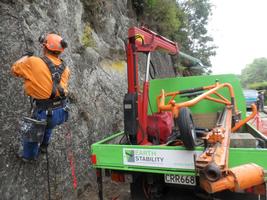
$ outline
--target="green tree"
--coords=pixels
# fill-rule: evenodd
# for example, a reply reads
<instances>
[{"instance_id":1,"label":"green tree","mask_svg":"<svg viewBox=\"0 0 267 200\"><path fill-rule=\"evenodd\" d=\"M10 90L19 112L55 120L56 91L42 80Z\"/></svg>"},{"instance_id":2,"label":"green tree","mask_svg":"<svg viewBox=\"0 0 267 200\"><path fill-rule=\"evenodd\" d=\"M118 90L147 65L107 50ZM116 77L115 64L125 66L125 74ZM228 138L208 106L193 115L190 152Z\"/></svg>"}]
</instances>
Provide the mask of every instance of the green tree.
<instances>
[{"instance_id":1,"label":"green tree","mask_svg":"<svg viewBox=\"0 0 267 200\"><path fill-rule=\"evenodd\" d=\"M205 66L211 66L210 62L209 57L215 55L215 47L212 43L213 39L208 35L207 29L208 19L211 14L211 5L208 0L186 0L188 1L180 0L132 0L133 6L134 7L138 17L138 20L160 34L165 36L173 40L178 42L181 50L182 51L199 59L200 59ZM202 74L205 70L189 68L189 73L185 73L191 75L198 74ZM177 58L173 60L177 63ZM181 63L176 65L181 66ZM209 68L205 71L210 71Z\"/></svg>"},{"instance_id":2,"label":"green tree","mask_svg":"<svg viewBox=\"0 0 267 200\"><path fill-rule=\"evenodd\" d=\"M182 51L195 57L201 60L203 64L207 66L211 66L210 60L210 56L214 56L216 54L215 50L216 48L213 43L213 38L210 36L208 34L207 28L209 16L212 14L211 9L212 6L209 0L195 0L181 1L181 0L177 2L184 14L181 19L183 22L180 28L176 34L177 39L180 43Z\"/></svg>"},{"instance_id":3,"label":"green tree","mask_svg":"<svg viewBox=\"0 0 267 200\"><path fill-rule=\"evenodd\" d=\"M173 30L178 30L180 26L180 22L177 16L178 16L178 12L176 2L175 0L165 0L164 2L161 0L147 0L145 5L146 11L144 14L144 19L147 24L154 30L167 37L169 37L173 34Z\"/></svg>"},{"instance_id":4,"label":"green tree","mask_svg":"<svg viewBox=\"0 0 267 200\"><path fill-rule=\"evenodd\" d=\"M258 83L263 82L267 80L267 58L256 58L258 59L254 59L252 63L248 65L242 70L241 75L241 82L244 87L248 87L249 84Z\"/></svg>"}]
</instances>

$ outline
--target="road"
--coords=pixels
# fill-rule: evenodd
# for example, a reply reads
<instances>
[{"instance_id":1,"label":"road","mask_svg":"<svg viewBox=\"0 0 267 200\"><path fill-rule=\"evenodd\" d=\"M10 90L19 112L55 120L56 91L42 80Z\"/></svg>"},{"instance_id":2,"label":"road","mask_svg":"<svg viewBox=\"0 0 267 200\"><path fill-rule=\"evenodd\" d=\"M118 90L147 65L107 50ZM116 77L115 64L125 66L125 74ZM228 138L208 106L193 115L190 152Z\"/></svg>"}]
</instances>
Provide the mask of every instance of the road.
<instances>
[{"instance_id":1,"label":"road","mask_svg":"<svg viewBox=\"0 0 267 200\"><path fill-rule=\"evenodd\" d=\"M173 190L163 199L161 200L266 200L265 197L260 197L256 195L248 194L237 193L233 193L229 191L224 192L216 194L217 195L209 195L190 190L178 190L173 188Z\"/></svg>"}]
</instances>

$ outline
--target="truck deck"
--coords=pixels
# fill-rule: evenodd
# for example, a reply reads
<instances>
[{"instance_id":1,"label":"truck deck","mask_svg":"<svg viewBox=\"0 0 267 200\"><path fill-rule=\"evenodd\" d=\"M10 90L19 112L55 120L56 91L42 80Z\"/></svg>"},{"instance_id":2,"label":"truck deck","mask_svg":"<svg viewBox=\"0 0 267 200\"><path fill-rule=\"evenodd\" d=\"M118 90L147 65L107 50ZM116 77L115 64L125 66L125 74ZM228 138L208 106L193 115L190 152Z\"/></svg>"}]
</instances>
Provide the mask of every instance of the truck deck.
<instances>
[{"instance_id":1,"label":"truck deck","mask_svg":"<svg viewBox=\"0 0 267 200\"><path fill-rule=\"evenodd\" d=\"M110 169L128 171L167 174L192 175L196 175L194 168L194 154L199 155L203 150L202 146L195 149L197 150L191 151L185 150L185 148L180 146L149 146L131 145L115 143L123 137L124 132L119 132L96 143L92 144L92 155L95 156L96 161L94 165L95 168ZM267 170L267 149L257 148L230 148L229 161L229 167L233 167L248 163L254 163L264 167L265 170ZM159 151L163 151L163 155L170 155L169 159L173 161L160 166L160 164L151 162L152 163L131 162L127 156L127 151L134 153L134 152L147 153L146 151L150 151L156 155ZM250 129L255 131L254 134L261 134L250 125L251 124L246 124ZM186 162L186 157L192 158Z\"/></svg>"}]
</instances>

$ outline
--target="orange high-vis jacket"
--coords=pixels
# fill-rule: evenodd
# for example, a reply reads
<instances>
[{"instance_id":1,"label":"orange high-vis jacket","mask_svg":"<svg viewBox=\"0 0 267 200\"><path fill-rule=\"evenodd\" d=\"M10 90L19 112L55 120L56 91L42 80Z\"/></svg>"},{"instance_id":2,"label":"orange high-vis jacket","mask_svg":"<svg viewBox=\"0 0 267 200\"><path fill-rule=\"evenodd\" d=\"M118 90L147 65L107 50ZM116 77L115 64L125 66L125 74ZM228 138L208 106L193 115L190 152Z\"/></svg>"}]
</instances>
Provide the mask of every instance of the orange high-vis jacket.
<instances>
[{"instance_id":1,"label":"orange high-vis jacket","mask_svg":"<svg viewBox=\"0 0 267 200\"><path fill-rule=\"evenodd\" d=\"M26 94L36 99L49 99L50 95L51 95L53 83L52 82L52 77L48 67L44 61L41 58L33 56L29 57L25 56L20 59L14 63L11 69L12 73L16 76L24 79L24 87ZM67 66L61 76L60 86L64 89L65 94L67 94L67 89L70 72L69 68ZM57 66L61 64L61 60L53 55L47 54L45 55ZM58 90L56 96L59 96Z\"/></svg>"}]
</instances>

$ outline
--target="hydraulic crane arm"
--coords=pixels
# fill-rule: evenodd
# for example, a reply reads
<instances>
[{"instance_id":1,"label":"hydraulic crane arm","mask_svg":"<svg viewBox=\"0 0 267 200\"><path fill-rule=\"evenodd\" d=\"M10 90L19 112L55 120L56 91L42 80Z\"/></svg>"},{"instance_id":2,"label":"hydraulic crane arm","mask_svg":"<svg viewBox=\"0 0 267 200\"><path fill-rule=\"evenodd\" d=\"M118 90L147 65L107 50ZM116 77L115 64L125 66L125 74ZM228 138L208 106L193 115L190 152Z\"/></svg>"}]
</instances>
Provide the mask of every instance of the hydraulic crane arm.
<instances>
[{"instance_id":1,"label":"hydraulic crane arm","mask_svg":"<svg viewBox=\"0 0 267 200\"><path fill-rule=\"evenodd\" d=\"M177 43L173 42L162 36L161 36L154 32L150 30L143 27L141 28L133 27L129 29L128 34L127 56L128 74L128 93L131 93L138 92L139 88L138 77L138 57L137 52L149 53L158 50L162 50L166 52L174 55L179 53L179 49Z\"/></svg>"},{"instance_id":2,"label":"hydraulic crane arm","mask_svg":"<svg viewBox=\"0 0 267 200\"><path fill-rule=\"evenodd\" d=\"M179 54L179 49L177 43L173 42L162 36L161 36L154 32L143 27L139 28L135 27L131 27L128 32L127 57L128 88L128 92L125 96L124 101L124 114L125 134L129 135L131 143L136 144L150 144L147 140L147 110L148 100L149 84L148 79L150 59L150 52L161 50L170 54ZM146 77L143 86L143 92L139 91L138 70L138 52L146 53L147 55Z\"/></svg>"},{"instance_id":3,"label":"hydraulic crane arm","mask_svg":"<svg viewBox=\"0 0 267 200\"><path fill-rule=\"evenodd\" d=\"M156 50L161 49L173 55L179 53L179 49L177 43L174 42L162 36L161 36L154 32L144 27L139 28L133 27L129 29L128 34L129 42L133 44L135 44L136 50L136 51L141 52L151 52Z\"/></svg>"},{"instance_id":4,"label":"hydraulic crane arm","mask_svg":"<svg viewBox=\"0 0 267 200\"><path fill-rule=\"evenodd\" d=\"M149 84L148 80L149 74L150 57L150 53L156 51L162 51L173 55L178 54L185 59L192 63L199 63L200 61L192 57L182 53L180 54L179 49L177 43L170 40L148 29L143 27L139 28L135 27L131 27L128 32L127 57L128 88L128 92L125 96L124 101L124 114L125 134L129 135L132 144L150 144L147 140L147 110L148 104ZM143 91L140 91L139 79L138 70L138 53L141 52L147 54L147 58L146 73L145 80L143 84Z\"/></svg>"}]
</instances>

